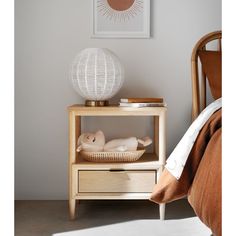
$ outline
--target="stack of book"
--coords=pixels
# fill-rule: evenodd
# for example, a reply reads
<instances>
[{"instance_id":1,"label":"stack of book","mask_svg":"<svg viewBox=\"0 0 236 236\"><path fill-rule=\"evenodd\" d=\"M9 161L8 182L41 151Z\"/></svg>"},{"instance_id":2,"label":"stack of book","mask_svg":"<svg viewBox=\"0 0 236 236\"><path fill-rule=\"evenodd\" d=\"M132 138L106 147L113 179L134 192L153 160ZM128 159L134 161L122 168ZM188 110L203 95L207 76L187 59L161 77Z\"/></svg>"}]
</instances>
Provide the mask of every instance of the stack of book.
<instances>
[{"instance_id":1,"label":"stack of book","mask_svg":"<svg viewBox=\"0 0 236 236\"><path fill-rule=\"evenodd\" d=\"M166 106L166 104L163 99L164 98L121 98L120 101L119 106L122 107L136 107L134 108L143 107L162 107Z\"/></svg>"}]
</instances>

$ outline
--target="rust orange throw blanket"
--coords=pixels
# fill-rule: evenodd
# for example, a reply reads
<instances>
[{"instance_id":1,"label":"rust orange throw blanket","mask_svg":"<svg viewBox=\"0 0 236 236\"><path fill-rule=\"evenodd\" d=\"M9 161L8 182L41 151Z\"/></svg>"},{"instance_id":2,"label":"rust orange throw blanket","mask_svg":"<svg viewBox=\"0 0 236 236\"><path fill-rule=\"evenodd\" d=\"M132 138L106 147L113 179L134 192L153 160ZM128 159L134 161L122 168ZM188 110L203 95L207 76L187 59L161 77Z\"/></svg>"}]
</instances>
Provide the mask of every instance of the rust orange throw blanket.
<instances>
[{"instance_id":1,"label":"rust orange throw blanket","mask_svg":"<svg viewBox=\"0 0 236 236\"><path fill-rule=\"evenodd\" d=\"M221 142L222 110L220 109L214 113L201 130L189 156L180 179L178 180L169 173L167 169L164 170L156 186L155 186L152 194L150 200L159 203L166 203L188 196L188 200L196 213L202 221L204 223L210 228L215 235L220 236L221 234L221 192L222 188L221 183Z\"/></svg>"}]
</instances>

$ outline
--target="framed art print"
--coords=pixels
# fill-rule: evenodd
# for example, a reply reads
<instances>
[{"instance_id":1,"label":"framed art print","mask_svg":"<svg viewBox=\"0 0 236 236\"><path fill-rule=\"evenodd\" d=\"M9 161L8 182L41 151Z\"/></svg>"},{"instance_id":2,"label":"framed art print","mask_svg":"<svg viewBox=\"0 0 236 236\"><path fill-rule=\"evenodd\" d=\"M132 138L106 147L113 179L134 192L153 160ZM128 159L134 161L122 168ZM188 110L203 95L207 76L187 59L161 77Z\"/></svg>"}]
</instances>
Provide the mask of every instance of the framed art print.
<instances>
[{"instance_id":1,"label":"framed art print","mask_svg":"<svg viewBox=\"0 0 236 236\"><path fill-rule=\"evenodd\" d=\"M95 38L150 38L150 0L93 0L93 9L92 14L93 18L92 23L92 37Z\"/></svg>"}]
</instances>

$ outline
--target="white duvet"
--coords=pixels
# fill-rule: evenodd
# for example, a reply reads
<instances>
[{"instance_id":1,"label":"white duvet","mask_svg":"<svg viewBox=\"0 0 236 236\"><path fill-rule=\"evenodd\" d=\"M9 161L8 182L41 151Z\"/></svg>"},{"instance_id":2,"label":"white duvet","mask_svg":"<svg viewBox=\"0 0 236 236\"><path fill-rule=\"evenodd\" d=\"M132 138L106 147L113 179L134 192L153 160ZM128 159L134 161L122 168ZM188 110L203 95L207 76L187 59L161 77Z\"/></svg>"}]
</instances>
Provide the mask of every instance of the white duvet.
<instances>
[{"instance_id":1,"label":"white duvet","mask_svg":"<svg viewBox=\"0 0 236 236\"><path fill-rule=\"evenodd\" d=\"M200 131L204 125L215 111L216 111L222 107L222 98L219 98L205 108L191 125L186 132L169 157L167 160L167 164L165 166L168 170L176 179L180 178L186 162L189 155L198 135Z\"/></svg>"}]
</instances>

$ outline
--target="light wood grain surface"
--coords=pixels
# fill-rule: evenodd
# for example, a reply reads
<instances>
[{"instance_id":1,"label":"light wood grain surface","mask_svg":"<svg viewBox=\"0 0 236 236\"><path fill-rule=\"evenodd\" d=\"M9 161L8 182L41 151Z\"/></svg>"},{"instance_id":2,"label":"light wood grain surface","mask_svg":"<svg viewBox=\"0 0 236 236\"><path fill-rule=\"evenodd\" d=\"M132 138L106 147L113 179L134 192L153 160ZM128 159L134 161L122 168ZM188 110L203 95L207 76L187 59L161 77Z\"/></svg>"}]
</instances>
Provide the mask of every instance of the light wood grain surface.
<instances>
[{"instance_id":1,"label":"light wood grain surface","mask_svg":"<svg viewBox=\"0 0 236 236\"><path fill-rule=\"evenodd\" d=\"M69 117L69 211L71 220L76 218L76 201L83 199L149 199L151 193L155 184L158 180L158 178L163 169L166 158L166 107L152 107L134 108L113 106L103 107L87 107L83 105L74 105L68 107ZM86 161L76 152L77 140L81 132L81 117L85 117L87 116L149 116L153 117L153 128L154 132L153 147L153 153L146 153L138 160L134 162L104 163L98 163ZM165 211L165 204L161 204L159 208L161 219L164 219Z\"/></svg>"},{"instance_id":2,"label":"light wood grain surface","mask_svg":"<svg viewBox=\"0 0 236 236\"><path fill-rule=\"evenodd\" d=\"M143 107L139 108L125 107L120 107L117 105L101 107L87 107L83 105L75 104L76 105L69 106L68 109L69 111L73 111L76 116L159 116L162 112L167 110L167 108L165 107Z\"/></svg>"},{"instance_id":3,"label":"light wood grain surface","mask_svg":"<svg viewBox=\"0 0 236 236\"><path fill-rule=\"evenodd\" d=\"M140 171L79 171L79 193L86 192L101 192L99 193L106 192L110 193L113 192L127 193L138 192L151 192L156 182L156 171L144 171L138 170Z\"/></svg>"}]
</instances>

